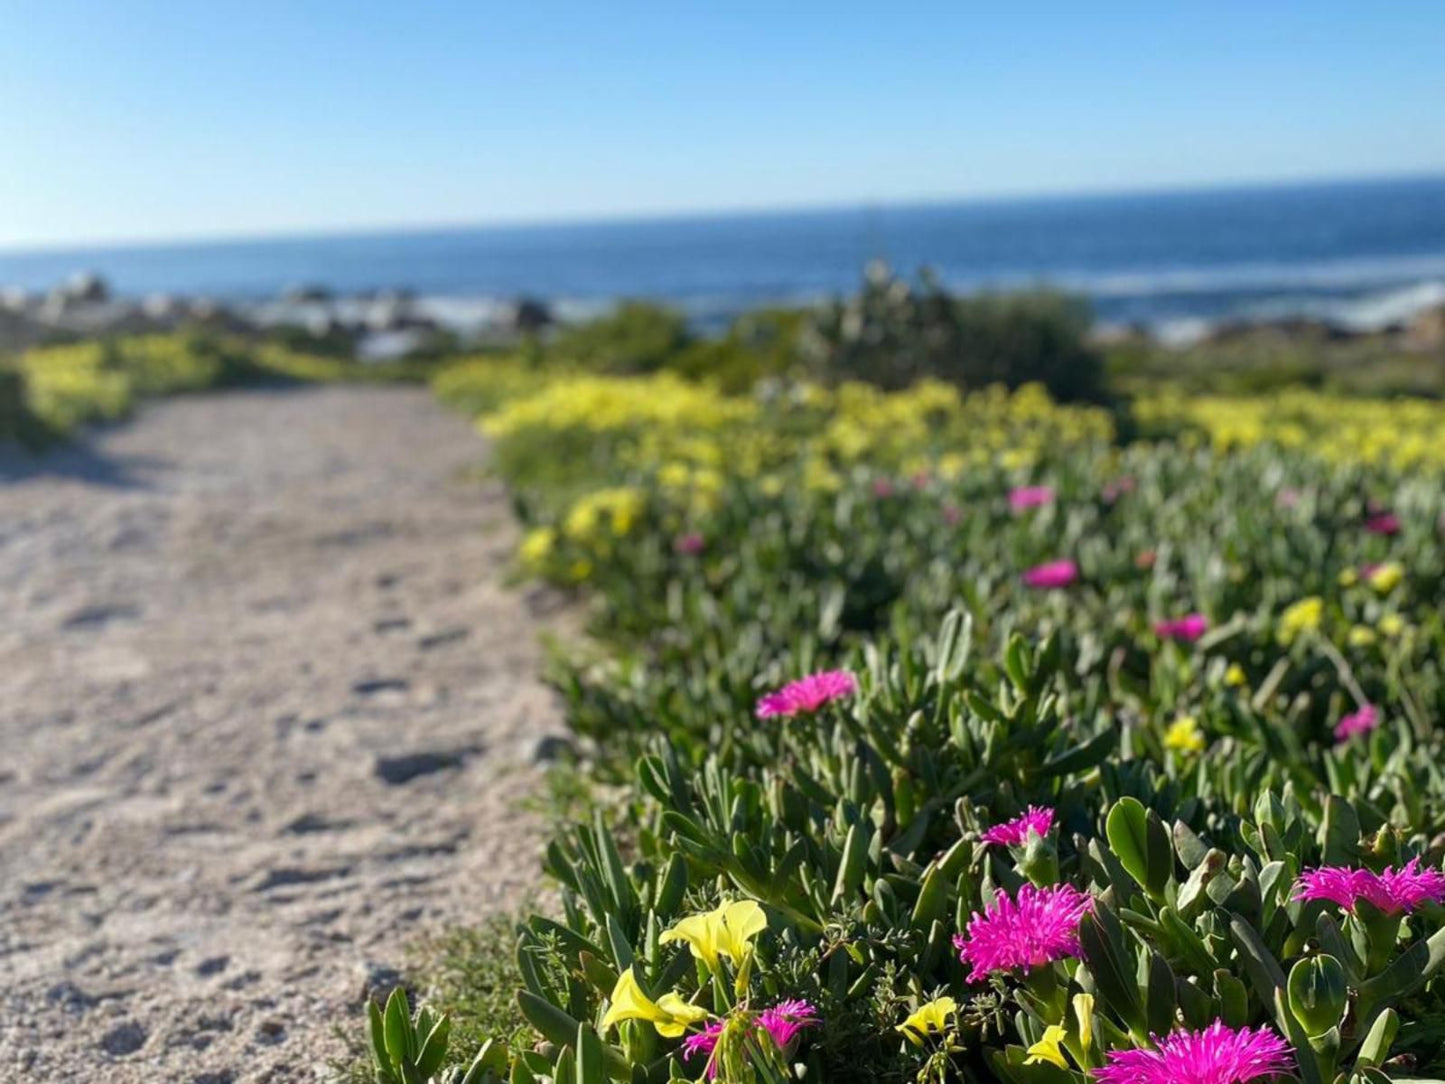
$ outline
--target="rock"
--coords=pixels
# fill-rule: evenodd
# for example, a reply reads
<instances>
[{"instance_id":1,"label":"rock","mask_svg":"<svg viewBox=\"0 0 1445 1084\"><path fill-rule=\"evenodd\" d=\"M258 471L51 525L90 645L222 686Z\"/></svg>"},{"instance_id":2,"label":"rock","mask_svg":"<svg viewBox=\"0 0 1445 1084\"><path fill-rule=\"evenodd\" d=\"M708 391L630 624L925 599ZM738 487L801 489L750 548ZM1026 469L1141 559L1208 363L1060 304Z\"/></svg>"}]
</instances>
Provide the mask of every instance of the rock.
<instances>
[{"instance_id":1,"label":"rock","mask_svg":"<svg viewBox=\"0 0 1445 1084\"><path fill-rule=\"evenodd\" d=\"M466 752L459 750L424 751L391 757L381 756L376 758L374 769L375 775L390 785L402 785L422 776L461 766L466 758Z\"/></svg>"},{"instance_id":2,"label":"rock","mask_svg":"<svg viewBox=\"0 0 1445 1084\"><path fill-rule=\"evenodd\" d=\"M512 326L519 332L530 333L541 331L555 322L552 312L545 302L531 298L521 298L514 303L511 319Z\"/></svg>"},{"instance_id":3,"label":"rock","mask_svg":"<svg viewBox=\"0 0 1445 1084\"><path fill-rule=\"evenodd\" d=\"M110 299L110 290L108 284L99 274L89 271L82 271L74 274L53 292L52 296L71 304L80 303L99 303Z\"/></svg>"},{"instance_id":4,"label":"rock","mask_svg":"<svg viewBox=\"0 0 1445 1084\"><path fill-rule=\"evenodd\" d=\"M575 757L577 750L575 743L569 735L554 733L549 733L533 738L523 739L524 760L535 765L544 765Z\"/></svg>"},{"instance_id":5,"label":"rock","mask_svg":"<svg viewBox=\"0 0 1445 1084\"><path fill-rule=\"evenodd\" d=\"M1445 348L1445 303L1422 311L1412 319L1406 331L1406 344L1408 348L1423 352L1439 351Z\"/></svg>"},{"instance_id":6,"label":"rock","mask_svg":"<svg viewBox=\"0 0 1445 1084\"><path fill-rule=\"evenodd\" d=\"M302 284L287 288L282 294L281 301L291 304L303 304L329 302L333 296L330 290L323 286L314 284Z\"/></svg>"},{"instance_id":7,"label":"rock","mask_svg":"<svg viewBox=\"0 0 1445 1084\"><path fill-rule=\"evenodd\" d=\"M363 1003L373 1000L383 1004L394 989L404 985L404 977L400 970L390 965L376 961L363 961L359 967L360 983L359 1000Z\"/></svg>"},{"instance_id":8,"label":"rock","mask_svg":"<svg viewBox=\"0 0 1445 1084\"><path fill-rule=\"evenodd\" d=\"M107 1053L113 1056L125 1056L136 1052L144 1045L148 1037L146 1030L136 1022L125 1022L107 1031L100 1040L99 1046Z\"/></svg>"}]
</instances>

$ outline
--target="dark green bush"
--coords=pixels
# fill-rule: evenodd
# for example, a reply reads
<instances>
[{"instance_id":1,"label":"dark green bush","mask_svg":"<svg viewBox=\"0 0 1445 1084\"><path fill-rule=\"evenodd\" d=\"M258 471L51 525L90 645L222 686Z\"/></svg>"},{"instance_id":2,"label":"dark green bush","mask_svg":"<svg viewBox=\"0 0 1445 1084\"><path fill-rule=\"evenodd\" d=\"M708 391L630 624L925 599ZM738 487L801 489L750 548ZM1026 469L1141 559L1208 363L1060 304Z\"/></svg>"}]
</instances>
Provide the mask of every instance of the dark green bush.
<instances>
[{"instance_id":1,"label":"dark green bush","mask_svg":"<svg viewBox=\"0 0 1445 1084\"><path fill-rule=\"evenodd\" d=\"M1104 372L1101 358L1086 342L1092 318L1086 302L1048 290L960 297L951 294L927 271L914 286L876 265L868 270L861 293L845 302L836 302L815 315L803 339L803 348L814 367L831 378L867 381L894 390L931 376L972 389L998 383L1012 388L1031 382L1043 383L1055 398L1064 401L1104 399Z\"/></svg>"},{"instance_id":2,"label":"dark green bush","mask_svg":"<svg viewBox=\"0 0 1445 1084\"><path fill-rule=\"evenodd\" d=\"M694 341L683 315L669 308L641 301L629 301L623 303L610 315L568 328L555 339L548 352L558 360L588 369L611 373L646 373L665 368Z\"/></svg>"}]
</instances>

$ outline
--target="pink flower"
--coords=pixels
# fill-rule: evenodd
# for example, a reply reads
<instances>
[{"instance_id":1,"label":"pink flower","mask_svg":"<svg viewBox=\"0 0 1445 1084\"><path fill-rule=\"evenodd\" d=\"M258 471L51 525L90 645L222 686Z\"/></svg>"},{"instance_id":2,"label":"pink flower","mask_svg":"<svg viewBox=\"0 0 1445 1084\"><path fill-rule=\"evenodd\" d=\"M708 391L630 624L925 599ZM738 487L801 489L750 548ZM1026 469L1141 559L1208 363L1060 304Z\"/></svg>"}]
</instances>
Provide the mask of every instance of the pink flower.
<instances>
[{"instance_id":1,"label":"pink flower","mask_svg":"<svg viewBox=\"0 0 1445 1084\"><path fill-rule=\"evenodd\" d=\"M1325 867L1303 871L1300 875L1294 898L1301 901L1326 900L1351 911L1360 900L1365 900L1380 910L1390 914L1412 911L1426 901L1445 902L1445 873L1434 869L1420 869L1418 858L1397 869L1387 868L1379 874L1365 868Z\"/></svg>"},{"instance_id":2,"label":"pink flower","mask_svg":"<svg viewBox=\"0 0 1445 1084\"><path fill-rule=\"evenodd\" d=\"M1278 491L1276 500L1279 506L1285 508L1294 508L1298 503L1300 499L1300 493L1297 489L1291 488L1285 488Z\"/></svg>"},{"instance_id":3,"label":"pink flower","mask_svg":"<svg viewBox=\"0 0 1445 1084\"><path fill-rule=\"evenodd\" d=\"M1049 807L1029 806L1025 813L1014 819L990 828L979 837L982 843L1008 846L1021 844L1027 841L1030 830L1041 836L1046 835L1052 826L1056 814Z\"/></svg>"},{"instance_id":4,"label":"pink flower","mask_svg":"<svg viewBox=\"0 0 1445 1084\"><path fill-rule=\"evenodd\" d=\"M1002 891L983 913L974 912L965 934L955 935L954 942L962 962L971 966L968 982L979 982L995 971L1027 970L1062 958L1079 955L1080 949L1078 929L1082 916L1092 908L1092 897L1067 884L1043 888L1025 883L1013 899Z\"/></svg>"},{"instance_id":5,"label":"pink flower","mask_svg":"<svg viewBox=\"0 0 1445 1084\"><path fill-rule=\"evenodd\" d=\"M1401 529L1401 522L1395 513L1383 511L1369 515L1365 521L1364 526L1366 530L1372 533L1387 536L1397 535Z\"/></svg>"},{"instance_id":6,"label":"pink flower","mask_svg":"<svg viewBox=\"0 0 1445 1084\"><path fill-rule=\"evenodd\" d=\"M1153 569L1157 561L1157 556L1156 551L1149 549L1140 552L1135 559L1135 567L1143 571L1148 571Z\"/></svg>"},{"instance_id":7,"label":"pink flower","mask_svg":"<svg viewBox=\"0 0 1445 1084\"><path fill-rule=\"evenodd\" d=\"M1055 493L1051 487L1045 486L1028 486L1013 488L1009 494L1009 503L1011 510L1017 513L1050 504L1054 501Z\"/></svg>"},{"instance_id":8,"label":"pink flower","mask_svg":"<svg viewBox=\"0 0 1445 1084\"><path fill-rule=\"evenodd\" d=\"M1117 1050L1107 1053L1108 1064L1094 1072L1094 1079L1100 1084L1246 1084L1262 1077L1290 1072L1294 1065L1291 1049L1287 1043L1267 1027L1232 1029L1217 1021L1202 1031L1179 1030L1162 1039L1155 1037L1158 1050Z\"/></svg>"},{"instance_id":9,"label":"pink flower","mask_svg":"<svg viewBox=\"0 0 1445 1084\"><path fill-rule=\"evenodd\" d=\"M942 508L941 513L944 523L951 526L956 524L962 519L962 510L957 506L951 503L945 503Z\"/></svg>"},{"instance_id":10,"label":"pink flower","mask_svg":"<svg viewBox=\"0 0 1445 1084\"><path fill-rule=\"evenodd\" d=\"M1022 575L1022 580L1025 585L1035 588L1052 589L1067 587L1078 579L1078 566L1073 560L1064 559L1045 563L1025 571Z\"/></svg>"},{"instance_id":11,"label":"pink flower","mask_svg":"<svg viewBox=\"0 0 1445 1084\"><path fill-rule=\"evenodd\" d=\"M677 553L687 555L698 555L706 549L706 541L702 533L692 532L678 536L674 542L674 548Z\"/></svg>"},{"instance_id":12,"label":"pink flower","mask_svg":"<svg viewBox=\"0 0 1445 1084\"><path fill-rule=\"evenodd\" d=\"M772 1038L779 1049L786 1051L804 1028L815 1026L819 1023L816 1009L808 1001L800 999L790 999L760 1013L756 1021Z\"/></svg>"},{"instance_id":13,"label":"pink flower","mask_svg":"<svg viewBox=\"0 0 1445 1084\"><path fill-rule=\"evenodd\" d=\"M1380 721L1378 709L1374 705L1366 703L1355 712L1342 716L1334 728L1334 734L1337 742L1344 742L1357 735L1367 734L1377 728Z\"/></svg>"},{"instance_id":14,"label":"pink flower","mask_svg":"<svg viewBox=\"0 0 1445 1084\"><path fill-rule=\"evenodd\" d=\"M872 484L872 491L874 496L881 499L891 497L895 491L894 483L888 478L881 477L874 480Z\"/></svg>"},{"instance_id":15,"label":"pink flower","mask_svg":"<svg viewBox=\"0 0 1445 1084\"><path fill-rule=\"evenodd\" d=\"M931 480L931 476L927 470L918 470L911 476L911 480L913 487L920 490L926 489Z\"/></svg>"},{"instance_id":16,"label":"pink flower","mask_svg":"<svg viewBox=\"0 0 1445 1084\"><path fill-rule=\"evenodd\" d=\"M768 1033L779 1049L788 1052L800 1032L805 1028L815 1026L820 1022L815 1008L805 1000L796 999L782 1001L777 1005L758 1014L755 1019L756 1024ZM690 1059L705 1053L709 1058L705 1073L707 1080L716 1080L717 1066L712 1057L725 1026L725 1020L716 1020L701 1032L687 1037L682 1044L683 1055Z\"/></svg>"},{"instance_id":17,"label":"pink flower","mask_svg":"<svg viewBox=\"0 0 1445 1084\"><path fill-rule=\"evenodd\" d=\"M857 678L845 669L815 673L794 681L762 697L756 704L757 718L791 717L801 713L812 713L832 701L855 693L858 688Z\"/></svg>"},{"instance_id":18,"label":"pink flower","mask_svg":"<svg viewBox=\"0 0 1445 1084\"><path fill-rule=\"evenodd\" d=\"M1129 476L1123 476L1117 480L1106 484L1102 490L1103 499L1108 503L1112 504L1123 494L1131 492L1135 489L1135 480Z\"/></svg>"},{"instance_id":19,"label":"pink flower","mask_svg":"<svg viewBox=\"0 0 1445 1084\"><path fill-rule=\"evenodd\" d=\"M1170 639L1182 642L1192 643L1200 639L1209 628L1208 618L1198 613L1191 613L1179 618L1163 620L1154 624L1154 630L1161 639Z\"/></svg>"}]
</instances>

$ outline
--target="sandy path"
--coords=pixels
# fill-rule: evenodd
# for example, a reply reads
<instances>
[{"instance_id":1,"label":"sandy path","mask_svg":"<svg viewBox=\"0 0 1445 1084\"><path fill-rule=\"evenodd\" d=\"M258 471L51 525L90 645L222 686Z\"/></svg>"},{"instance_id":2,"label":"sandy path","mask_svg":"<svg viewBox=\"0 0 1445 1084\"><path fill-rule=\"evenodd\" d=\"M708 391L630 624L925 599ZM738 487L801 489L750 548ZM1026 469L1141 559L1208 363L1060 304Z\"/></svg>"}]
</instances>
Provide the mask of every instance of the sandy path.
<instances>
[{"instance_id":1,"label":"sandy path","mask_svg":"<svg viewBox=\"0 0 1445 1084\"><path fill-rule=\"evenodd\" d=\"M209 395L154 404L132 422L35 461L0 452L0 1080L168 1084L314 1080L299 1052L334 1049L333 1026L352 1026L366 978L402 958L391 934L476 917L514 900L536 874L537 835L516 804L536 782L525 751L536 735L555 726L553 704L537 680L536 631L522 601L498 583L512 531L498 490L458 476L484 449L463 421L445 415L421 389L330 389Z\"/></svg>"}]
</instances>

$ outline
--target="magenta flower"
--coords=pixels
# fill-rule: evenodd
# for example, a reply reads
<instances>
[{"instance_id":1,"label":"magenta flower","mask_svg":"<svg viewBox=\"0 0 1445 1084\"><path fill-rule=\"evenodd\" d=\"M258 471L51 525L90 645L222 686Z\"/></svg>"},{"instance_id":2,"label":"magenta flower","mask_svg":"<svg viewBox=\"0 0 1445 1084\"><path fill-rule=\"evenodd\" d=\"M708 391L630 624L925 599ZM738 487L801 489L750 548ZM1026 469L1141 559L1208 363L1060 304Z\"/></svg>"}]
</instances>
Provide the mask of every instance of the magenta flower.
<instances>
[{"instance_id":1,"label":"magenta flower","mask_svg":"<svg viewBox=\"0 0 1445 1084\"><path fill-rule=\"evenodd\" d=\"M780 1050L789 1052L799 1033L805 1028L815 1026L820 1022L815 1008L806 1000L794 999L784 1001L758 1014L755 1019L756 1024L767 1032ZM691 1059L704 1054L709 1058L705 1073L707 1080L717 1079L717 1065L712 1058L726 1022L718 1019L701 1032L687 1037L681 1046L685 1057Z\"/></svg>"},{"instance_id":2,"label":"magenta flower","mask_svg":"<svg viewBox=\"0 0 1445 1084\"><path fill-rule=\"evenodd\" d=\"M1369 515L1364 524L1365 529L1371 533L1387 536L1397 535L1401 529L1401 521L1393 512L1383 511Z\"/></svg>"},{"instance_id":3,"label":"magenta flower","mask_svg":"<svg viewBox=\"0 0 1445 1084\"><path fill-rule=\"evenodd\" d=\"M1116 480L1108 483L1102 488L1102 497L1108 503L1113 504L1121 495L1131 492L1135 489L1135 480L1130 476L1124 476Z\"/></svg>"},{"instance_id":4,"label":"magenta flower","mask_svg":"<svg viewBox=\"0 0 1445 1084\"><path fill-rule=\"evenodd\" d=\"M1045 563L1034 567L1024 572L1021 577L1024 584L1032 588L1053 589L1068 587L1078 579L1079 573L1077 564L1073 560L1064 559Z\"/></svg>"},{"instance_id":5,"label":"magenta flower","mask_svg":"<svg viewBox=\"0 0 1445 1084\"><path fill-rule=\"evenodd\" d=\"M1374 705L1366 703L1356 711L1342 716L1334 728L1334 734L1337 742L1344 742L1357 735L1367 734L1378 727L1380 720L1379 711Z\"/></svg>"},{"instance_id":6,"label":"magenta flower","mask_svg":"<svg viewBox=\"0 0 1445 1084\"><path fill-rule=\"evenodd\" d=\"M1012 511L1018 513L1050 504L1054 501L1055 493L1050 486L1026 486L1013 488L1009 494L1009 506Z\"/></svg>"},{"instance_id":7,"label":"magenta flower","mask_svg":"<svg viewBox=\"0 0 1445 1084\"><path fill-rule=\"evenodd\" d=\"M1263 1077L1290 1072L1295 1064L1289 1045L1268 1027L1233 1029L1218 1021L1201 1031L1179 1030L1162 1039L1155 1037L1157 1050L1118 1050L1108 1052L1108 1065L1094 1071L1094 1079L1100 1084L1245 1084Z\"/></svg>"},{"instance_id":8,"label":"magenta flower","mask_svg":"<svg viewBox=\"0 0 1445 1084\"><path fill-rule=\"evenodd\" d=\"M768 1032L779 1049L787 1051L801 1030L817 1025L819 1021L816 1009L808 1001L800 999L790 999L760 1013L757 1018L758 1025Z\"/></svg>"},{"instance_id":9,"label":"magenta flower","mask_svg":"<svg viewBox=\"0 0 1445 1084\"><path fill-rule=\"evenodd\" d=\"M1160 621L1154 624L1154 631L1160 638L1189 643L1197 642L1209 628L1208 618L1198 613L1190 613L1182 617Z\"/></svg>"},{"instance_id":10,"label":"magenta flower","mask_svg":"<svg viewBox=\"0 0 1445 1084\"><path fill-rule=\"evenodd\" d=\"M956 505L951 503L947 503L942 506L941 513L944 522L948 525L955 525L962 519L962 510Z\"/></svg>"},{"instance_id":11,"label":"magenta flower","mask_svg":"<svg viewBox=\"0 0 1445 1084\"><path fill-rule=\"evenodd\" d=\"M1294 898L1301 901L1326 900L1351 911L1361 899L1389 914L1413 911L1424 902L1445 902L1445 873L1435 869L1420 869L1417 857L1398 869L1387 868L1378 875L1369 869L1341 867L1322 867L1301 872Z\"/></svg>"},{"instance_id":12,"label":"magenta flower","mask_svg":"<svg viewBox=\"0 0 1445 1084\"><path fill-rule=\"evenodd\" d=\"M674 548L677 553L687 555L698 555L706 549L706 541L702 533L692 532L678 536L674 542Z\"/></svg>"},{"instance_id":13,"label":"magenta flower","mask_svg":"<svg viewBox=\"0 0 1445 1084\"><path fill-rule=\"evenodd\" d=\"M1067 884L1042 888L1025 883L1013 899L1003 892L981 913L975 911L964 934L955 935L954 942L962 962L971 966L968 982L979 982L995 971L1028 970L1062 958L1079 955L1080 949L1078 929L1082 916L1092 908L1092 897Z\"/></svg>"},{"instance_id":14,"label":"magenta flower","mask_svg":"<svg viewBox=\"0 0 1445 1084\"><path fill-rule=\"evenodd\" d=\"M872 484L872 491L874 496L881 499L890 497L895 493L895 488L893 483L889 478L881 477L874 480Z\"/></svg>"},{"instance_id":15,"label":"magenta flower","mask_svg":"<svg viewBox=\"0 0 1445 1084\"><path fill-rule=\"evenodd\" d=\"M1056 814L1049 808L1030 805L1024 814L1007 822L991 827L979 837L982 843L1010 846L1026 842L1030 829L1040 836L1046 835L1052 826Z\"/></svg>"},{"instance_id":16,"label":"magenta flower","mask_svg":"<svg viewBox=\"0 0 1445 1084\"><path fill-rule=\"evenodd\" d=\"M856 692L858 688L857 678L845 669L815 673L794 681L758 700L756 707L757 718L790 717L803 713L813 713L828 703Z\"/></svg>"}]
</instances>

